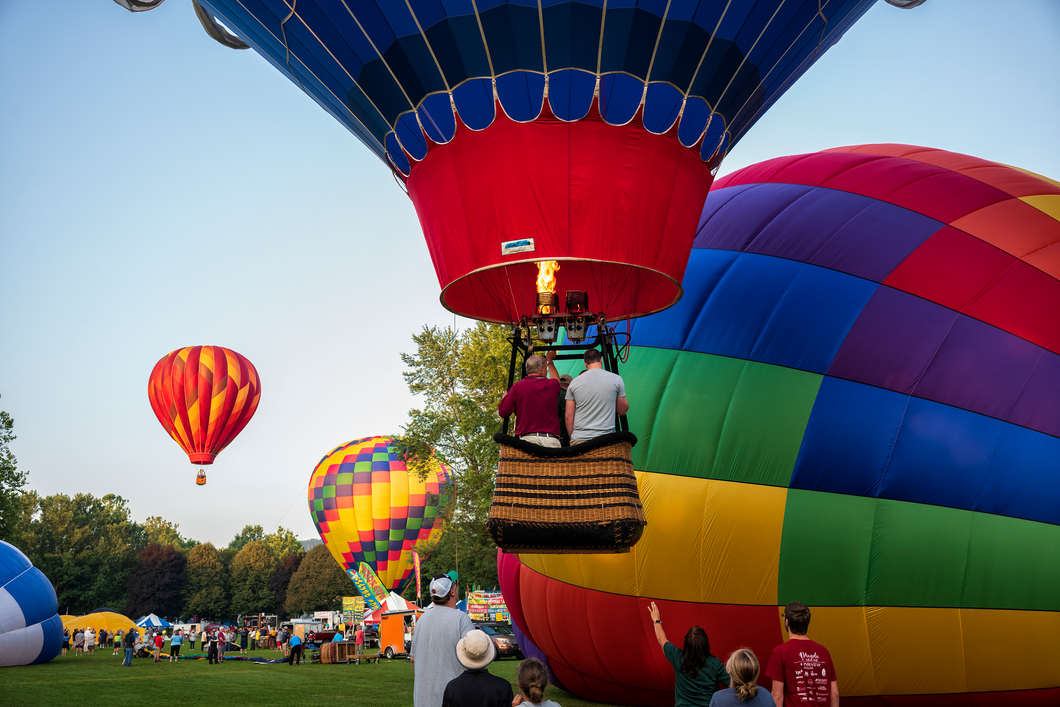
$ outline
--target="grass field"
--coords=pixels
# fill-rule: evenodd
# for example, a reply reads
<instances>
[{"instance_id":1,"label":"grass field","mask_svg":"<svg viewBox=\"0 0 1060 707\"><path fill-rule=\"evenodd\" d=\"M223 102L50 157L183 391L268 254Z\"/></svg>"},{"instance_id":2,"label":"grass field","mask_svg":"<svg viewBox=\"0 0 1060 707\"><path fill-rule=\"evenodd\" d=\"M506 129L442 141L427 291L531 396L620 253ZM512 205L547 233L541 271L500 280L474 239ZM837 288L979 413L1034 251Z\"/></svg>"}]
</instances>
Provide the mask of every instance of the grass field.
<instances>
[{"instance_id":1,"label":"grass field","mask_svg":"<svg viewBox=\"0 0 1060 707\"><path fill-rule=\"evenodd\" d=\"M296 666L260 664L246 661L226 661L220 665L209 665L207 661L183 659L170 665L168 658L155 665L150 658L135 658L130 669L121 668L122 655L112 656L109 649L90 656L75 657L72 653L41 665L0 668L0 704L4 707L45 707L76 704L117 705L147 704L162 707L173 704L190 704L196 707L254 705L284 707L333 704L373 707L412 707L413 668L407 661L381 659L379 664L357 665L308 663ZM545 696L567 707L597 707L605 704L582 699L549 685ZM492 663L489 671L515 684L516 659L506 659ZM253 650L249 655L270 659L280 656L271 650Z\"/></svg>"}]
</instances>

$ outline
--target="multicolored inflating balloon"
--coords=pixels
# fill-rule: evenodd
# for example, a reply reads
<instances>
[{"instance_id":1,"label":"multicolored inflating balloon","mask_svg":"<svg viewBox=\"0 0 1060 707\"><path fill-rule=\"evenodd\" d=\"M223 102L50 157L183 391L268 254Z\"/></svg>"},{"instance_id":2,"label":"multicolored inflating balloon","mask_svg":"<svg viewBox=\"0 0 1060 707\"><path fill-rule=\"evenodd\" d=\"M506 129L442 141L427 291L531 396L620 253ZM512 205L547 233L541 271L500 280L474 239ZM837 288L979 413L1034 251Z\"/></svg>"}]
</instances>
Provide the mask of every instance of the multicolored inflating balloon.
<instances>
[{"instance_id":1,"label":"multicolored inflating balloon","mask_svg":"<svg viewBox=\"0 0 1060 707\"><path fill-rule=\"evenodd\" d=\"M19 549L4 541L0 541L0 667L36 664L48 662L58 655L62 646L63 624L58 612L57 597L50 582Z\"/></svg>"},{"instance_id":2,"label":"multicolored inflating balloon","mask_svg":"<svg viewBox=\"0 0 1060 707\"><path fill-rule=\"evenodd\" d=\"M666 2L607 2L603 0L491 1L368 0L361 2L304 2L296 8L289 0L210 0L206 3L224 23L319 103L404 179L423 228L447 308L472 318L510 323L535 310L537 261L560 261L559 289L587 291L590 310L615 319L656 312L676 303L697 220L714 171L726 153L771 105L870 8L874 0L821 3L817 0L670 0Z\"/></svg>"},{"instance_id":3,"label":"multicolored inflating balloon","mask_svg":"<svg viewBox=\"0 0 1060 707\"><path fill-rule=\"evenodd\" d=\"M260 398L260 384L258 374L252 363L240 354L220 346L194 346L176 350L163 357L154 367L149 380L148 395L154 413L167 432L187 454L192 464L211 465L218 454L242 431L256 411Z\"/></svg>"},{"instance_id":4,"label":"multicolored inflating balloon","mask_svg":"<svg viewBox=\"0 0 1060 707\"><path fill-rule=\"evenodd\" d=\"M629 423L640 439L633 456L648 524L642 540L628 556L503 556L500 582L516 623L546 655L564 687L592 699L629 704L672 705L673 672L657 648L645 607L656 600L670 638L679 641L691 623L705 627L716 656L749 645L763 662L784 638L779 611L789 601L805 602L813 611L809 634L832 652L844 705L1039 705L1059 703L1060 582L1060 184L1007 166L944 151L899 145L870 145L769 160L718 180L708 198L684 282L685 298L670 311L631 323L634 347L622 371L631 405Z\"/></svg>"},{"instance_id":5,"label":"multicolored inflating balloon","mask_svg":"<svg viewBox=\"0 0 1060 707\"><path fill-rule=\"evenodd\" d=\"M375 436L351 441L332 450L318 463L311 476L308 487L309 509L321 538L335 559L351 577L357 574L359 563L366 563L376 574L386 589L402 593L413 577L413 551L418 543L434 544L443 530L437 518L449 502L448 472L445 466L433 459L426 479L421 481L396 452L391 436Z\"/></svg>"}]
</instances>

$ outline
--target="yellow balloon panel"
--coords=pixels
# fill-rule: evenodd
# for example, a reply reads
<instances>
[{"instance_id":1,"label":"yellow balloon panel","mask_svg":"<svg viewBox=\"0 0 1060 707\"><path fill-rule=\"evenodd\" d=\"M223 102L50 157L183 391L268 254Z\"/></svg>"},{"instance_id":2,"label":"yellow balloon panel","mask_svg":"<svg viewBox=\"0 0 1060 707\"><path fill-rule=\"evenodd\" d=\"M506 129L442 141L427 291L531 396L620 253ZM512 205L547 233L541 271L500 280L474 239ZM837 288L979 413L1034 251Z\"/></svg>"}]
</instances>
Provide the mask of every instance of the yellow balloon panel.
<instances>
[{"instance_id":1,"label":"yellow balloon panel","mask_svg":"<svg viewBox=\"0 0 1060 707\"><path fill-rule=\"evenodd\" d=\"M895 695L938 694L1005 691L1018 684L1023 689L1047 688L1060 683L1060 616L1053 612L999 610L868 606L864 607L813 607L808 636L827 647L836 666L841 693L848 696L882 694Z\"/></svg>"},{"instance_id":2,"label":"yellow balloon panel","mask_svg":"<svg viewBox=\"0 0 1060 707\"><path fill-rule=\"evenodd\" d=\"M689 602L775 606L786 492L783 488L637 471L638 484L647 522L641 541L627 554L599 555L543 555L519 554L522 563L534 570L565 583L605 592ZM692 581L675 581L676 577L696 578Z\"/></svg>"}]
</instances>

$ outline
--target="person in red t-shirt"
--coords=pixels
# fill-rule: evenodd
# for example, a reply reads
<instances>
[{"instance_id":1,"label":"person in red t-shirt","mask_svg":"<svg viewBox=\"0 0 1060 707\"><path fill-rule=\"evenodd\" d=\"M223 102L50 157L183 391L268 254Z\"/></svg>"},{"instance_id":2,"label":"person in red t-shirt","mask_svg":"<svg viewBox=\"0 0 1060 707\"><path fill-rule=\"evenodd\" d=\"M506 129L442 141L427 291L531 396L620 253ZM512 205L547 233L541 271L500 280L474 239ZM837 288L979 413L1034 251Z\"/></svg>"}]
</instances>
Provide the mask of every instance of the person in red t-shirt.
<instances>
[{"instance_id":1,"label":"person in red t-shirt","mask_svg":"<svg viewBox=\"0 0 1060 707\"><path fill-rule=\"evenodd\" d=\"M784 620L790 640L774 648L765 675L773 680L772 695L777 707L798 707L802 705L826 705L830 707L839 707L839 696L836 672L829 653L825 647L806 637L810 619L810 610L800 602L791 602L785 607Z\"/></svg>"},{"instance_id":2,"label":"person in red t-shirt","mask_svg":"<svg viewBox=\"0 0 1060 707\"><path fill-rule=\"evenodd\" d=\"M515 413L517 418L515 436L526 441L546 447L560 448L560 423L557 413L557 400L560 390L559 374L552 361L555 353L550 351L548 359L536 354L529 356L526 360L526 377L513 385L498 405L498 414L503 418Z\"/></svg>"},{"instance_id":3,"label":"person in red t-shirt","mask_svg":"<svg viewBox=\"0 0 1060 707\"><path fill-rule=\"evenodd\" d=\"M163 633L160 631L155 634L153 641L154 646L153 657L155 663L159 663L160 656L164 641Z\"/></svg>"}]
</instances>

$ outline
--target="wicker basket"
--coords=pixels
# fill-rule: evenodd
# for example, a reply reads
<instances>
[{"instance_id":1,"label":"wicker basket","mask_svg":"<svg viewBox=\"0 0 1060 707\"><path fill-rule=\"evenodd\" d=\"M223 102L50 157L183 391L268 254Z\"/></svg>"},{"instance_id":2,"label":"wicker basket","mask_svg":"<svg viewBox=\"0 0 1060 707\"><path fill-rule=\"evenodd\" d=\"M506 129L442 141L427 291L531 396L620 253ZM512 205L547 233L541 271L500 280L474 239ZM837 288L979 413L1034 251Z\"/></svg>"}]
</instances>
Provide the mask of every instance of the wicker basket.
<instances>
[{"instance_id":1,"label":"wicker basket","mask_svg":"<svg viewBox=\"0 0 1060 707\"><path fill-rule=\"evenodd\" d=\"M493 438L502 445L493 499L489 512L488 529L493 540L504 551L512 553L626 553L639 539L646 524L631 460L631 448L637 438L629 433L614 433L573 447L558 449L543 448L505 435L497 435Z\"/></svg>"}]
</instances>

